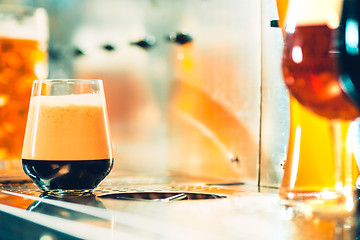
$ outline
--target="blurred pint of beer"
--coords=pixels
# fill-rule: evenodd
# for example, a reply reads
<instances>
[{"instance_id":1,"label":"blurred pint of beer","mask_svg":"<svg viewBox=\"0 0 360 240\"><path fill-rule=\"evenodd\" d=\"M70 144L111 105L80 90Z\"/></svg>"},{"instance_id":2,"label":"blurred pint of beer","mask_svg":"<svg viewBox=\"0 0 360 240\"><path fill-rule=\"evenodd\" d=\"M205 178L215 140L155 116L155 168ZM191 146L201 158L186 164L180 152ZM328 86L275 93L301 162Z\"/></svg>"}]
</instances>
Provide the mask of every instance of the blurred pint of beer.
<instances>
[{"instance_id":1,"label":"blurred pint of beer","mask_svg":"<svg viewBox=\"0 0 360 240\"><path fill-rule=\"evenodd\" d=\"M47 77L47 61L48 19L45 9L5 5L0 7L0 172L2 176L7 175L11 175L15 172L21 172L21 154L27 116L33 79L42 79Z\"/></svg>"}]
</instances>

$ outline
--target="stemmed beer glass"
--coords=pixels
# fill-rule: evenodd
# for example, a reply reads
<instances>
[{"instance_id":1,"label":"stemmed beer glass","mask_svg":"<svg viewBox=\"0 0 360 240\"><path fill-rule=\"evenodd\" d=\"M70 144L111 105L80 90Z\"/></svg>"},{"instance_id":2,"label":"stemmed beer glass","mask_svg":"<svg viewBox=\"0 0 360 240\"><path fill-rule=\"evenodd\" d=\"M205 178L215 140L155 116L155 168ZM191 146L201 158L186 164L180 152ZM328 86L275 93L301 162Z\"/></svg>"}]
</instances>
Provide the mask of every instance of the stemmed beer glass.
<instances>
[{"instance_id":1,"label":"stemmed beer glass","mask_svg":"<svg viewBox=\"0 0 360 240\"><path fill-rule=\"evenodd\" d=\"M302 134L300 126L296 127L294 139L294 151L288 157L285 166L283 179L280 190L280 197L284 200L313 200L314 206L321 210L340 212L348 212L354 210L353 192L352 145L352 141L347 135L350 123L359 116L360 112L354 103L343 90L339 82L338 55L339 51L336 45L337 29L339 25L341 8L341 1L333 0L320 0L316 1L306 0L294 0L289 3L286 23L282 67L285 83L292 97L305 107L328 121L331 128L334 151L328 161L322 162L324 169L330 169L326 175L315 176L307 175L306 179L297 179L301 175L306 175L307 168L312 168L311 164L305 165L299 161L300 147ZM303 182L317 181L314 179L323 179L324 185L308 184ZM316 153L316 144L312 150Z\"/></svg>"},{"instance_id":2,"label":"stemmed beer glass","mask_svg":"<svg viewBox=\"0 0 360 240\"><path fill-rule=\"evenodd\" d=\"M108 175L113 165L113 155L104 93L102 80L84 80L61 79L57 80L34 80L23 146L22 159L23 168L26 174L37 184L39 188L53 195L82 195L90 192L99 185L102 180Z\"/></svg>"}]
</instances>

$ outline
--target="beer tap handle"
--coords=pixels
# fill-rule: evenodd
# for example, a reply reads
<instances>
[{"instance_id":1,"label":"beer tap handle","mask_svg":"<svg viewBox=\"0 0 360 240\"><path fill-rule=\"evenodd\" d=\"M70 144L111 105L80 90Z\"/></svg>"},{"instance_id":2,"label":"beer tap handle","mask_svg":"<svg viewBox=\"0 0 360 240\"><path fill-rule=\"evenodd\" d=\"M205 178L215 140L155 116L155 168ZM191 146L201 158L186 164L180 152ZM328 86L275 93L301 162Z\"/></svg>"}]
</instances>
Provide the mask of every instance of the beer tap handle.
<instances>
[{"instance_id":1,"label":"beer tap handle","mask_svg":"<svg viewBox=\"0 0 360 240\"><path fill-rule=\"evenodd\" d=\"M279 28L280 27L279 22L279 20L271 20L270 23L270 27L277 28Z\"/></svg>"},{"instance_id":2,"label":"beer tap handle","mask_svg":"<svg viewBox=\"0 0 360 240\"><path fill-rule=\"evenodd\" d=\"M147 50L148 49L152 48L156 43L156 41L155 37L151 36L148 36L144 37L144 39L134 42L130 42L130 45L135 45Z\"/></svg>"},{"instance_id":3,"label":"beer tap handle","mask_svg":"<svg viewBox=\"0 0 360 240\"><path fill-rule=\"evenodd\" d=\"M186 33L182 32L172 32L168 34L166 38L168 41L176 43L182 45L193 41L193 37L190 35Z\"/></svg>"}]
</instances>

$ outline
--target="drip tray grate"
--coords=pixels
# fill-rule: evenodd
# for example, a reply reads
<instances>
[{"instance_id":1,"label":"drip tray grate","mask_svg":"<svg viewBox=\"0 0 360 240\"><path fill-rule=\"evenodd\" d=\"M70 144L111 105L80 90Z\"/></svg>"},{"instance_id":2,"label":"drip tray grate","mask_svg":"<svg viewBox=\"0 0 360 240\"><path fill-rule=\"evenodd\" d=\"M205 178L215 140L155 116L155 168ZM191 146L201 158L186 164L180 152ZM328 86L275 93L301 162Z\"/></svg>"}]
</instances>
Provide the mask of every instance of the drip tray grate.
<instances>
[{"instance_id":1,"label":"drip tray grate","mask_svg":"<svg viewBox=\"0 0 360 240\"><path fill-rule=\"evenodd\" d=\"M134 192L130 193L129 192L125 193L109 193L98 195L99 198L107 198L121 200L145 201L160 202L180 201L185 200L194 200L217 199L221 199L226 198L226 196L217 194L202 193L180 192Z\"/></svg>"}]
</instances>

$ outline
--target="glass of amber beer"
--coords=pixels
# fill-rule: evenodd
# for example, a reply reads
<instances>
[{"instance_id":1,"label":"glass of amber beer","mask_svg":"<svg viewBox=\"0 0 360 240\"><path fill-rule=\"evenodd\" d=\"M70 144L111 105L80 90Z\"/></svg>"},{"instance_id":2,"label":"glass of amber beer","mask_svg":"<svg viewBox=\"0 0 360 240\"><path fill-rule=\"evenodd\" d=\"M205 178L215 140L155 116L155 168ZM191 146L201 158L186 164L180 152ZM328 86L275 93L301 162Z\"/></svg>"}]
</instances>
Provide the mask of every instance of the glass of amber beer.
<instances>
[{"instance_id":1,"label":"glass of amber beer","mask_svg":"<svg viewBox=\"0 0 360 240\"><path fill-rule=\"evenodd\" d=\"M33 85L22 153L22 163L25 173L37 184L39 188L53 195L82 195L90 192L99 185L102 180L110 173L113 165L113 157L107 112L102 80L83 80L61 79L59 80L35 80Z\"/></svg>"},{"instance_id":2,"label":"glass of amber beer","mask_svg":"<svg viewBox=\"0 0 360 240\"><path fill-rule=\"evenodd\" d=\"M36 79L46 79L48 71L47 56L48 34L48 19L46 11L41 8L5 5L0 5L0 174L1 178L21 176L22 172L20 163L22 146L32 85L32 81Z\"/></svg>"},{"instance_id":3,"label":"glass of amber beer","mask_svg":"<svg viewBox=\"0 0 360 240\"><path fill-rule=\"evenodd\" d=\"M339 49L336 45L336 38L340 20L342 1L336 0L293 0L289 2L285 31L285 44L283 52L282 67L285 83L291 95L290 100L294 102L291 111L291 118L299 118L297 109L304 107L318 116L323 125L327 123L331 131L324 131L323 136L315 127L318 122L313 122L314 129L312 133L303 131L302 126L292 124L289 149L280 190L280 197L288 204L294 204L294 200L301 203L308 202L313 211L329 213L347 213L354 210L354 197L356 174L352 147L353 143L352 134L348 134L350 123L360 115L359 110L354 103L341 88L338 64ZM331 144L332 151L324 152L324 156L319 155L325 145ZM302 156L304 147L313 151L306 156ZM303 138L307 138L308 142L304 143Z\"/></svg>"}]
</instances>

